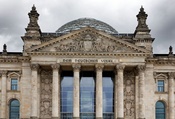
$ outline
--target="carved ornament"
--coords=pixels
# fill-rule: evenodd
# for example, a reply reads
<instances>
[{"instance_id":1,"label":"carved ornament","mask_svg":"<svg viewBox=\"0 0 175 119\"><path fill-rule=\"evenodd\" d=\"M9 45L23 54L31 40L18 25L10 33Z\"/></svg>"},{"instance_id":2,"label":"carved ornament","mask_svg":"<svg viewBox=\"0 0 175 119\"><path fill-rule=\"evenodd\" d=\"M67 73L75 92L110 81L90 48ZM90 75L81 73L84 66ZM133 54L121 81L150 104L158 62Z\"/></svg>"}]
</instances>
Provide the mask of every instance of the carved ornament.
<instances>
[{"instance_id":1,"label":"carved ornament","mask_svg":"<svg viewBox=\"0 0 175 119\"><path fill-rule=\"evenodd\" d=\"M138 65L137 68L139 72L141 72L145 71L145 65Z\"/></svg>"},{"instance_id":2,"label":"carved ornament","mask_svg":"<svg viewBox=\"0 0 175 119\"><path fill-rule=\"evenodd\" d=\"M125 67L125 65L121 64L120 64L116 65L117 72L118 71L123 71Z\"/></svg>"},{"instance_id":3,"label":"carved ornament","mask_svg":"<svg viewBox=\"0 0 175 119\"><path fill-rule=\"evenodd\" d=\"M53 70L59 69L60 68L60 64L52 64L51 66Z\"/></svg>"},{"instance_id":4,"label":"carved ornament","mask_svg":"<svg viewBox=\"0 0 175 119\"><path fill-rule=\"evenodd\" d=\"M96 67L96 71L102 71L104 67L104 65L100 64L96 64L95 67Z\"/></svg>"},{"instance_id":5,"label":"carved ornament","mask_svg":"<svg viewBox=\"0 0 175 119\"><path fill-rule=\"evenodd\" d=\"M39 69L39 65L37 64L31 64L31 69L34 70L38 70Z\"/></svg>"},{"instance_id":6,"label":"carved ornament","mask_svg":"<svg viewBox=\"0 0 175 119\"><path fill-rule=\"evenodd\" d=\"M175 77L175 72L170 72L168 73L169 79L174 79Z\"/></svg>"},{"instance_id":7,"label":"carved ornament","mask_svg":"<svg viewBox=\"0 0 175 119\"><path fill-rule=\"evenodd\" d=\"M7 75L7 70L1 70L0 73L2 77L3 75L3 77Z\"/></svg>"},{"instance_id":8,"label":"carved ornament","mask_svg":"<svg viewBox=\"0 0 175 119\"><path fill-rule=\"evenodd\" d=\"M124 72L124 117L127 119L134 119L135 117L135 108L136 110L135 105L135 76L133 72L131 71L129 72Z\"/></svg>"},{"instance_id":9,"label":"carved ornament","mask_svg":"<svg viewBox=\"0 0 175 119\"><path fill-rule=\"evenodd\" d=\"M79 71L81 67L81 65L79 64L73 64L72 66L74 70L75 71Z\"/></svg>"}]
</instances>

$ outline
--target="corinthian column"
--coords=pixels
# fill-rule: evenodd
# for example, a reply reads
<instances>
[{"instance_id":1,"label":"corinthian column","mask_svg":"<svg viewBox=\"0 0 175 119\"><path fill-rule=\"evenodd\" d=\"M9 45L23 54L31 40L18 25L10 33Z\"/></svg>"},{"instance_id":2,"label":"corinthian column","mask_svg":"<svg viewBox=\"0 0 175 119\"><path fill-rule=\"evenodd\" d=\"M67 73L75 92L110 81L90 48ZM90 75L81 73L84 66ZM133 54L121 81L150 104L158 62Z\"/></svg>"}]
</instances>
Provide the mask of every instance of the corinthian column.
<instances>
[{"instance_id":1,"label":"corinthian column","mask_svg":"<svg viewBox=\"0 0 175 119\"><path fill-rule=\"evenodd\" d=\"M74 72L74 81L73 96L73 118L76 119L80 119L80 115L79 102L79 95L80 91L79 90L80 86L79 81L80 83L80 71L81 65L79 64L73 64L73 67L72 65Z\"/></svg>"},{"instance_id":2,"label":"corinthian column","mask_svg":"<svg viewBox=\"0 0 175 119\"><path fill-rule=\"evenodd\" d=\"M60 76L59 71L60 65L58 64L55 64L51 65L51 66L53 70L52 87L52 119L60 119Z\"/></svg>"},{"instance_id":3,"label":"corinthian column","mask_svg":"<svg viewBox=\"0 0 175 119\"><path fill-rule=\"evenodd\" d=\"M144 88L145 90L144 83L144 76L145 66L143 65L138 65L137 68L139 72L138 71L139 75L139 119L145 119L145 114L144 113L145 109L144 100Z\"/></svg>"},{"instance_id":4,"label":"corinthian column","mask_svg":"<svg viewBox=\"0 0 175 119\"><path fill-rule=\"evenodd\" d=\"M104 65L96 65L96 119L102 119L103 115L103 90L102 87L103 89L102 84L102 72Z\"/></svg>"},{"instance_id":5,"label":"corinthian column","mask_svg":"<svg viewBox=\"0 0 175 119\"><path fill-rule=\"evenodd\" d=\"M6 119L6 117L7 111L6 113L7 107L6 109L7 105L6 103L7 101L7 89L6 91L7 87L7 84L6 79L7 81L6 77L7 71L1 71L1 75L2 77L1 82L2 80L1 85L1 117L2 119Z\"/></svg>"},{"instance_id":6,"label":"corinthian column","mask_svg":"<svg viewBox=\"0 0 175 119\"><path fill-rule=\"evenodd\" d=\"M31 119L37 119L38 117L38 111L39 107L38 106L38 96L37 92L38 92L37 84L38 80L37 82L38 78L38 71L39 65L37 64L31 64L32 75L31 78L31 84L32 88L31 86L32 92L32 96L31 94L32 99L31 104L32 102L31 111Z\"/></svg>"},{"instance_id":7,"label":"corinthian column","mask_svg":"<svg viewBox=\"0 0 175 119\"><path fill-rule=\"evenodd\" d=\"M117 70L113 73L115 73L115 77L114 86L114 119L117 119L117 106L118 108L117 103L118 103L117 100L117 92L118 94L117 89L117 78L118 80L117 74Z\"/></svg>"},{"instance_id":8,"label":"corinthian column","mask_svg":"<svg viewBox=\"0 0 175 119\"><path fill-rule=\"evenodd\" d=\"M123 78L123 73L125 66L120 64L119 63L116 67L117 71L117 119L124 119L124 93Z\"/></svg>"},{"instance_id":9,"label":"corinthian column","mask_svg":"<svg viewBox=\"0 0 175 119\"><path fill-rule=\"evenodd\" d=\"M175 73L174 72L170 72L172 73L169 73L169 84L168 82L169 88L168 92L169 94L169 99L168 97L169 103L169 119L174 119L174 79Z\"/></svg>"}]
</instances>

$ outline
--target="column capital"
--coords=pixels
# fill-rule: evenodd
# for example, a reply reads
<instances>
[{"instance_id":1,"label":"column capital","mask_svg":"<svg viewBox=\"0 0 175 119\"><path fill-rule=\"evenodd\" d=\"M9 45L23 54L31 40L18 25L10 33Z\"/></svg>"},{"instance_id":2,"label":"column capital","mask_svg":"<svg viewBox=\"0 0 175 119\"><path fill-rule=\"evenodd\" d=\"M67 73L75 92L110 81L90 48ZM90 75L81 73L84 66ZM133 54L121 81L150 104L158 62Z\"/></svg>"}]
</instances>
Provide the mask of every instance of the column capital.
<instances>
[{"instance_id":1,"label":"column capital","mask_svg":"<svg viewBox=\"0 0 175 119\"><path fill-rule=\"evenodd\" d=\"M175 75L175 72L168 72L169 79L174 79Z\"/></svg>"},{"instance_id":2,"label":"column capital","mask_svg":"<svg viewBox=\"0 0 175 119\"><path fill-rule=\"evenodd\" d=\"M7 70L0 70L0 76L6 76L7 72Z\"/></svg>"},{"instance_id":3,"label":"column capital","mask_svg":"<svg viewBox=\"0 0 175 119\"><path fill-rule=\"evenodd\" d=\"M125 67L126 66L122 64L118 64L117 63L116 68L118 71L123 71Z\"/></svg>"},{"instance_id":4,"label":"column capital","mask_svg":"<svg viewBox=\"0 0 175 119\"><path fill-rule=\"evenodd\" d=\"M73 64L72 66L74 70L75 70L79 71L81 67L81 65L79 64Z\"/></svg>"},{"instance_id":5,"label":"column capital","mask_svg":"<svg viewBox=\"0 0 175 119\"><path fill-rule=\"evenodd\" d=\"M141 72L145 71L145 65L138 65L137 68L139 72Z\"/></svg>"},{"instance_id":6,"label":"column capital","mask_svg":"<svg viewBox=\"0 0 175 119\"><path fill-rule=\"evenodd\" d=\"M37 64L31 64L31 69L34 70L38 70L39 69L39 65Z\"/></svg>"},{"instance_id":7,"label":"column capital","mask_svg":"<svg viewBox=\"0 0 175 119\"><path fill-rule=\"evenodd\" d=\"M60 64L51 64L52 69L55 70L60 68Z\"/></svg>"},{"instance_id":8,"label":"column capital","mask_svg":"<svg viewBox=\"0 0 175 119\"><path fill-rule=\"evenodd\" d=\"M95 65L96 71L100 71L103 70L104 66L103 64L97 64Z\"/></svg>"}]
</instances>

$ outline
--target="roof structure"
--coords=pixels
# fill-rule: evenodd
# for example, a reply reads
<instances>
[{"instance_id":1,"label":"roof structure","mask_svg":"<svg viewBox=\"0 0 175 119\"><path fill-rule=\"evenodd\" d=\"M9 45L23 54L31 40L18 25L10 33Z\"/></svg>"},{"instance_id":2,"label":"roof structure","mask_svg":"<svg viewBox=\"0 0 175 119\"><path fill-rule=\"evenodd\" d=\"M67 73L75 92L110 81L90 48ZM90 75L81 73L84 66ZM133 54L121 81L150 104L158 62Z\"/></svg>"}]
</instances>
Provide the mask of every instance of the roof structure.
<instances>
[{"instance_id":1,"label":"roof structure","mask_svg":"<svg viewBox=\"0 0 175 119\"><path fill-rule=\"evenodd\" d=\"M91 27L101 31L103 31L109 34L118 34L118 33L114 28L107 24L101 21L95 19L89 18L79 18L81 19L74 20L70 22L67 23L59 28L56 32L57 33L61 33L65 34L75 30L77 30L84 27Z\"/></svg>"}]
</instances>

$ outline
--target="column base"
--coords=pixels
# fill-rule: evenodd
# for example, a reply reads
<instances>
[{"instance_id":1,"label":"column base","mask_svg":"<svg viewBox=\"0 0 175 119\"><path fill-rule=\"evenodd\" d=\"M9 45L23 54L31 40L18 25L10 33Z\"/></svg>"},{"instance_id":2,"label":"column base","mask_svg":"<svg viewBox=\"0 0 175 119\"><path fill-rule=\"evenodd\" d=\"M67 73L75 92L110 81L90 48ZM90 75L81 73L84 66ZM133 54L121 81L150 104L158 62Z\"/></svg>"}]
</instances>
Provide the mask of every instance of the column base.
<instances>
[{"instance_id":1,"label":"column base","mask_svg":"<svg viewBox=\"0 0 175 119\"><path fill-rule=\"evenodd\" d=\"M61 119L58 117L53 117L50 119Z\"/></svg>"},{"instance_id":2,"label":"column base","mask_svg":"<svg viewBox=\"0 0 175 119\"><path fill-rule=\"evenodd\" d=\"M122 117L117 117L117 119L125 119Z\"/></svg>"},{"instance_id":3,"label":"column base","mask_svg":"<svg viewBox=\"0 0 175 119\"><path fill-rule=\"evenodd\" d=\"M80 119L80 117L73 117L73 119Z\"/></svg>"},{"instance_id":4,"label":"column base","mask_svg":"<svg viewBox=\"0 0 175 119\"><path fill-rule=\"evenodd\" d=\"M144 118L137 118L140 119L146 119Z\"/></svg>"},{"instance_id":5,"label":"column base","mask_svg":"<svg viewBox=\"0 0 175 119\"><path fill-rule=\"evenodd\" d=\"M38 117L30 117L30 119L38 119Z\"/></svg>"},{"instance_id":6,"label":"column base","mask_svg":"<svg viewBox=\"0 0 175 119\"><path fill-rule=\"evenodd\" d=\"M96 119L103 119L103 117L96 117Z\"/></svg>"}]
</instances>

